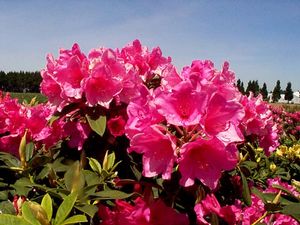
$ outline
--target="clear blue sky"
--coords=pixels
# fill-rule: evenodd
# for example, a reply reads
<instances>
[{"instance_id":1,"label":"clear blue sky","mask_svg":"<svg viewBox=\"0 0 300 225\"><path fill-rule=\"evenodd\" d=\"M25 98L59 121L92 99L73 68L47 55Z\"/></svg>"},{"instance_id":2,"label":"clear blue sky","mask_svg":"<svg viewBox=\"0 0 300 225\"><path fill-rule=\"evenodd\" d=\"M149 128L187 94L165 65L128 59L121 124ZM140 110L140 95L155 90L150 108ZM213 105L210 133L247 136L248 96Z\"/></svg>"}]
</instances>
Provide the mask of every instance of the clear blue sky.
<instances>
[{"instance_id":1,"label":"clear blue sky","mask_svg":"<svg viewBox=\"0 0 300 225\"><path fill-rule=\"evenodd\" d=\"M45 57L47 53L52 53L57 56L59 48L70 48L76 41L86 53L92 48L103 46L114 48L121 47L135 39L140 39L143 44L151 47L160 46L165 56L171 56L174 63L180 71L182 66L190 64L193 59L210 59L215 62L215 67L220 69L224 60L229 61L232 69L240 79L246 83L250 80L259 80L260 84L266 82L270 91L275 86L276 80L280 80L282 89L285 89L287 82L291 80L293 89L300 89L300 0L270 1L266 0L238 1L231 0L205 1L184 1L166 0L158 1L126 0L112 1L90 0L86 1L80 0L0 0L0 70L8 71L15 70L39 70L45 66Z\"/></svg>"}]
</instances>

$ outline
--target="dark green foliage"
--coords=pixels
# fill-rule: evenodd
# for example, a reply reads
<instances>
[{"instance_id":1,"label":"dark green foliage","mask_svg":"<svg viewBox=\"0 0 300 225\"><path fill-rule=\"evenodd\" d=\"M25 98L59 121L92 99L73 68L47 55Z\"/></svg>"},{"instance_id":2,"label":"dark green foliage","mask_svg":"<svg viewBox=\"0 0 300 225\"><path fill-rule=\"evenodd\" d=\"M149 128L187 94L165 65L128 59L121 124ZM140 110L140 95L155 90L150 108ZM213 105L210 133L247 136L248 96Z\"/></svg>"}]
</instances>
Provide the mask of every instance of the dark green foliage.
<instances>
[{"instance_id":1,"label":"dark green foliage","mask_svg":"<svg viewBox=\"0 0 300 225\"><path fill-rule=\"evenodd\" d=\"M287 85L285 92L285 94L284 99L288 101L288 102L292 100L293 98L293 92L291 86L292 86L291 82L288 82Z\"/></svg>"},{"instance_id":2,"label":"dark green foliage","mask_svg":"<svg viewBox=\"0 0 300 225\"><path fill-rule=\"evenodd\" d=\"M244 83L240 81L242 80L238 79L237 82L236 87L237 85L238 90L243 94L245 94Z\"/></svg>"},{"instance_id":3,"label":"dark green foliage","mask_svg":"<svg viewBox=\"0 0 300 225\"><path fill-rule=\"evenodd\" d=\"M268 100L268 94L267 87L266 83L263 83L263 86L260 90L260 94L262 95L263 99L264 100Z\"/></svg>"},{"instance_id":4,"label":"dark green foliage","mask_svg":"<svg viewBox=\"0 0 300 225\"><path fill-rule=\"evenodd\" d=\"M40 73L41 72L35 71L37 72L26 72L22 71L16 72L11 72L5 73L4 71L0 71L0 90L8 92L29 92L38 93L39 91L39 87L42 80Z\"/></svg>"},{"instance_id":5,"label":"dark green foliage","mask_svg":"<svg viewBox=\"0 0 300 225\"><path fill-rule=\"evenodd\" d=\"M258 96L260 88L259 87L258 80L252 80L248 82L248 85L246 90L246 94L249 95L250 92L252 92L256 98L256 96Z\"/></svg>"},{"instance_id":6,"label":"dark green foliage","mask_svg":"<svg viewBox=\"0 0 300 225\"><path fill-rule=\"evenodd\" d=\"M274 87L272 95L272 101L274 102L278 102L279 98L280 100L281 89L280 82L278 79L275 87Z\"/></svg>"}]
</instances>

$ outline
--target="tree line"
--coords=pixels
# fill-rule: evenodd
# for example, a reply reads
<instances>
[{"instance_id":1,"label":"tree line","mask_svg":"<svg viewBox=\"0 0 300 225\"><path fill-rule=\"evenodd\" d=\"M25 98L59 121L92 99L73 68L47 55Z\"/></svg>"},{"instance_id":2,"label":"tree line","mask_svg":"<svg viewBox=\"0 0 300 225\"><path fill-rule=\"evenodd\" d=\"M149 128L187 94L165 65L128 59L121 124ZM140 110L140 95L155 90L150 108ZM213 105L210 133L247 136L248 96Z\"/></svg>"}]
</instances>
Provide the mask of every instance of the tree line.
<instances>
[{"instance_id":1,"label":"tree line","mask_svg":"<svg viewBox=\"0 0 300 225\"><path fill-rule=\"evenodd\" d=\"M0 71L0 90L7 92L29 92L36 93L40 92L39 87L42 80L40 73L41 72L35 71L37 72L27 72L23 71L15 72L17 71L9 72Z\"/></svg>"},{"instance_id":2,"label":"tree line","mask_svg":"<svg viewBox=\"0 0 300 225\"><path fill-rule=\"evenodd\" d=\"M259 86L258 80L250 80L247 85L247 87L245 90L244 83L239 79L238 78L236 85L240 92L248 96L251 91L254 95L255 96L259 96L257 95L261 94L264 100L267 101L277 102L281 98L281 94L284 94L284 99L289 102L293 99L293 93L292 86L291 82L288 82L286 87L284 91L281 87L280 80L277 80L276 84L274 88L270 93L272 93L271 98L268 95L269 91L268 93L266 82L265 84L264 82L262 87Z\"/></svg>"}]
</instances>

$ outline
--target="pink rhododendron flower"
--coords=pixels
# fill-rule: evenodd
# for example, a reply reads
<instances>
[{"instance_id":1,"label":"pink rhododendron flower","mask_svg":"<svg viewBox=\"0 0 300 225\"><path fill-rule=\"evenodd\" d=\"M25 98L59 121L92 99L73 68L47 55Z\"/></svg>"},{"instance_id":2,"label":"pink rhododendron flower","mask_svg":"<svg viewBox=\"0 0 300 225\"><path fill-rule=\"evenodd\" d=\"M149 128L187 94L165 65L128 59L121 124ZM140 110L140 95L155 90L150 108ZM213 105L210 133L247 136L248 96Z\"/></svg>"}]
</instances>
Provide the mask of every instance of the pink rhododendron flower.
<instances>
[{"instance_id":1,"label":"pink rhododendron flower","mask_svg":"<svg viewBox=\"0 0 300 225\"><path fill-rule=\"evenodd\" d=\"M78 150L82 150L84 142L88 138L89 134L91 131L91 129L86 123L69 121L70 122L65 123L63 128L66 136L69 136L69 139L68 143L69 147L73 148L77 148Z\"/></svg>"},{"instance_id":2,"label":"pink rhododendron flower","mask_svg":"<svg viewBox=\"0 0 300 225\"><path fill-rule=\"evenodd\" d=\"M160 225L164 224L177 225L185 225L189 224L188 217L184 214L178 214L175 210L171 208L166 206L162 200L154 200L150 202L146 202L141 198L136 198L134 206L124 201L120 200L116 200L116 204L115 209L111 210L104 206L100 205L98 213L103 225L120 225L124 224L133 225Z\"/></svg>"},{"instance_id":3,"label":"pink rhododendron flower","mask_svg":"<svg viewBox=\"0 0 300 225\"><path fill-rule=\"evenodd\" d=\"M81 51L78 44L74 44L71 50L60 49L60 56L56 60L50 55L47 56L47 66L41 73L44 80L41 84L41 89L42 93L49 97L50 103L57 105L59 104L59 111L67 104L71 102L75 102L82 98L82 92L81 83L83 79L88 75L88 62L86 57Z\"/></svg>"},{"instance_id":4,"label":"pink rhododendron flower","mask_svg":"<svg viewBox=\"0 0 300 225\"><path fill-rule=\"evenodd\" d=\"M122 49L118 56L122 58L124 62L132 65L136 68L137 72L141 77L141 79L145 82L153 78L154 75L156 74L160 75L162 70L171 62L171 58L166 58L162 56L162 53L159 47L155 48L150 52L149 52L147 47L142 46L139 40L135 40L130 44L123 48Z\"/></svg>"},{"instance_id":5,"label":"pink rhododendron flower","mask_svg":"<svg viewBox=\"0 0 300 225\"><path fill-rule=\"evenodd\" d=\"M244 111L242 105L236 101L228 101L222 96L218 93L215 93L211 98L208 104L206 111L206 115L204 119L204 121L205 131L209 133L208 134L212 135L216 135L221 132L229 129L230 125L231 124L235 126L239 124L241 120L244 116ZM234 141L237 138L233 137Z\"/></svg>"},{"instance_id":6,"label":"pink rhododendron flower","mask_svg":"<svg viewBox=\"0 0 300 225\"><path fill-rule=\"evenodd\" d=\"M252 201L252 205L243 209L244 213L243 214L243 225L249 225L251 224L258 219L263 215L265 211L265 207L263 201L257 197L258 196L252 194L251 197ZM267 181L268 187L264 190L262 190L262 192L267 193L277 193L280 191L279 190L271 186L274 184L281 186L292 192L296 197L300 197L300 193L292 186L284 182L282 182L280 178L275 178L273 179L268 179ZM275 214L271 214L264 218L262 222L266 223L268 224L272 217L272 224L278 224L283 225L292 224L294 225L299 224L297 221L290 216L278 213L273 213ZM284 191L281 195L285 195Z\"/></svg>"},{"instance_id":7,"label":"pink rhododendron flower","mask_svg":"<svg viewBox=\"0 0 300 225\"><path fill-rule=\"evenodd\" d=\"M261 95L256 98L255 99L251 93L248 97L244 96L241 100L241 104L244 106L245 112L245 116L242 121L241 126L240 126L246 136L253 136L258 138L259 143L264 149L267 155L276 149L279 144L278 141L278 135L277 126L273 120L272 113L269 107L266 103L262 101L262 97Z\"/></svg>"},{"instance_id":8,"label":"pink rhododendron flower","mask_svg":"<svg viewBox=\"0 0 300 225\"><path fill-rule=\"evenodd\" d=\"M181 173L182 177L179 183L184 186L189 186L193 185L196 178L211 189L215 189L221 176L221 172L224 170L230 170L234 168L237 162L237 148L233 144L225 147L224 143L217 139L218 138L213 138L209 140L198 138L196 141L184 144L181 148L180 151L181 156L178 162L179 164L179 170Z\"/></svg>"},{"instance_id":9,"label":"pink rhododendron flower","mask_svg":"<svg viewBox=\"0 0 300 225\"><path fill-rule=\"evenodd\" d=\"M165 117L168 123L179 126L184 126L195 125L199 123L202 116L203 116L204 110L206 106L206 93L196 91L193 87L190 82L182 82L174 87L171 92L164 92L156 97L155 102L158 108L158 112Z\"/></svg>"},{"instance_id":10,"label":"pink rhododendron flower","mask_svg":"<svg viewBox=\"0 0 300 225\"><path fill-rule=\"evenodd\" d=\"M147 177L152 177L161 174L164 179L170 179L173 167L175 160L175 145L172 140L172 137L168 134L162 133L159 126L154 125L147 128L142 132L134 136L131 140L130 147L128 150L130 152L134 151L138 153L143 154L143 175Z\"/></svg>"},{"instance_id":11,"label":"pink rhododendron flower","mask_svg":"<svg viewBox=\"0 0 300 225\"><path fill-rule=\"evenodd\" d=\"M125 65L127 66L126 71L127 71L125 75L123 77L123 88L121 92L118 95L120 99L120 101L124 103L129 104L131 100L136 98L139 97L140 93L139 90L142 85L142 81L135 70L133 68L131 65Z\"/></svg>"},{"instance_id":12,"label":"pink rhododendron flower","mask_svg":"<svg viewBox=\"0 0 300 225\"><path fill-rule=\"evenodd\" d=\"M114 137L121 136L125 133L125 126L126 122L121 115L117 117L112 118L107 122L107 126L110 132Z\"/></svg>"},{"instance_id":13,"label":"pink rhododendron flower","mask_svg":"<svg viewBox=\"0 0 300 225\"><path fill-rule=\"evenodd\" d=\"M64 99L65 97L62 92L62 88L58 82L53 78L51 74L49 74L46 70L42 70L41 73L41 75L43 79L40 86L41 93L47 96L49 102L53 104L58 106L60 105L62 106L58 108L62 108L66 103Z\"/></svg>"},{"instance_id":14,"label":"pink rhododendron flower","mask_svg":"<svg viewBox=\"0 0 300 225\"><path fill-rule=\"evenodd\" d=\"M186 80L191 80L192 84L196 86L199 84L203 85L203 86L207 85L211 81L214 76L215 71L214 66L214 64L209 60L203 60L205 61L198 60L194 60L191 65L190 67L184 67L181 76Z\"/></svg>"},{"instance_id":15,"label":"pink rhododendron flower","mask_svg":"<svg viewBox=\"0 0 300 225\"><path fill-rule=\"evenodd\" d=\"M269 223L271 220L272 223L272 225L299 225L299 222L290 216L282 214L276 213L272 218L272 222L271 219L271 216L266 217L264 221L267 224L271 224Z\"/></svg>"},{"instance_id":16,"label":"pink rhododendron flower","mask_svg":"<svg viewBox=\"0 0 300 225\"><path fill-rule=\"evenodd\" d=\"M0 99L0 108L3 108L0 112L0 150L2 151L9 152L15 155L18 155L18 150L21 139L27 130L27 135L26 137L28 142L31 141L37 146L45 144L46 149L54 145L59 141L62 136L61 131L56 131L56 135L54 135L52 127L48 125L48 121L55 110L48 104L41 104L34 106L25 106L17 102L17 99L12 99L8 96L5 97Z\"/></svg>"},{"instance_id":17,"label":"pink rhododendron flower","mask_svg":"<svg viewBox=\"0 0 300 225\"><path fill-rule=\"evenodd\" d=\"M98 104L103 106L109 109L109 104L113 99L113 97L120 93L122 89L122 80L125 73L125 67L117 59L115 53L110 49L106 49L103 53L101 57L99 62L95 63L91 69L90 76L83 80L83 84L82 84L88 104L92 106Z\"/></svg>"},{"instance_id":18,"label":"pink rhododendron flower","mask_svg":"<svg viewBox=\"0 0 300 225\"><path fill-rule=\"evenodd\" d=\"M201 202L195 205L194 210L196 212L197 218L197 224L202 225L209 225L208 221L205 220L205 217L211 215L211 213L213 213L224 220L229 224L238 224L241 220L242 210L239 208L233 205L229 205L221 207L218 201L214 195L212 194L208 194Z\"/></svg>"},{"instance_id":19,"label":"pink rhododendron flower","mask_svg":"<svg viewBox=\"0 0 300 225\"><path fill-rule=\"evenodd\" d=\"M125 127L126 134L129 139L130 139L136 134L140 133L145 129L150 126L154 124L157 124L163 121L163 116L158 113L157 111L157 107L154 102L155 96L155 94L151 90L149 91L144 85L140 87L140 96L130 102L127 108L127 112L128 118L127 123Z\"/></svg>"},{"instance_id":20,"label":"pink rhododendron flower","mask_svg":"<svg viewBox=\"0 0 300 225\"><path fill-rule=\"evenodd\" d=\"M288 184L288 183L281 181L282 180L278 177L275 178L269 179L267 181L268 188L264 191L267 192L271 192L278 193L279 190L271 186L274 185L278 185L290 191L294 196L299 197L300 197L300 193L298 192L296 188L291 185ZM284 194L286 193L281 193Z\"/></svg>"},{"instance_id":21,"label":"pink rhododendron flower","mask_svg":"<svg viewBox=\"0 0 300 225\"><path fill-rule=\"evenodd\" d=\"M255 195L251 195L252 205L243 209L243 225L250 225L256 221L256 220L262 216L265 210L263 201L256 196Z\"/></svg>"},{"instance_id":22,"label":"pink rhododendron flower","mask_svg":"<svg viewBox=\"0 0 300 225\"><path fill-rule=\"evenodd\" d=\"M171 89L183 80L176 70L175 66L170 64L162 71L161 77L162 77L161 81L161 85L164 89L168 90Z\"/></svg>"}]
</instances>

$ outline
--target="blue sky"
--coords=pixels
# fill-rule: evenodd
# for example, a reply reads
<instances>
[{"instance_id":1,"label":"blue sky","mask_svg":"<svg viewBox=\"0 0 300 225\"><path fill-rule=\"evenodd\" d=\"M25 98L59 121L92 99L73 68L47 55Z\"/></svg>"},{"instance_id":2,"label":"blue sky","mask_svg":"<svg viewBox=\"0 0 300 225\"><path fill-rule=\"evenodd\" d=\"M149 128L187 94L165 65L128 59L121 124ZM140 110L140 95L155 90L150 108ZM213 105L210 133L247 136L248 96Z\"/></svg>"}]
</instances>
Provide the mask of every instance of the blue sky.
<instances>
[{"instance_id":1,"label":"blue sky","mask_svg":"<svg viewBox=\"0 0 300 225\"><path fill-rule=\"evenodd\" d=\"M266 82L269 90L273 89L277 80L281 80L281 88L285 89L287 82L291 81L293 90L300 89L300 1L296 0L276 1L261 0L241 1L228 0L210 1L178 1L174 0L154 1L130 0L117 1L109 0L105 1L57 0L0 0L0 70L8 71L15 70L39 70L43 68L46 62L45 57L47 53L52 53L57 56L59 48L70 48L74 42L78 42L85 54L92 48L103 46L114 48L123 46L135 39L140 39L143 44L150 47L160 46L165 56L170 56L180 72L182 67L189 64L195 59L210 59L215 63L215 67L219 69L225 60L229 61L232 69L240 79L246 83L250 80L259 80L260 84Z\"/></svg>"}]
</instances>

